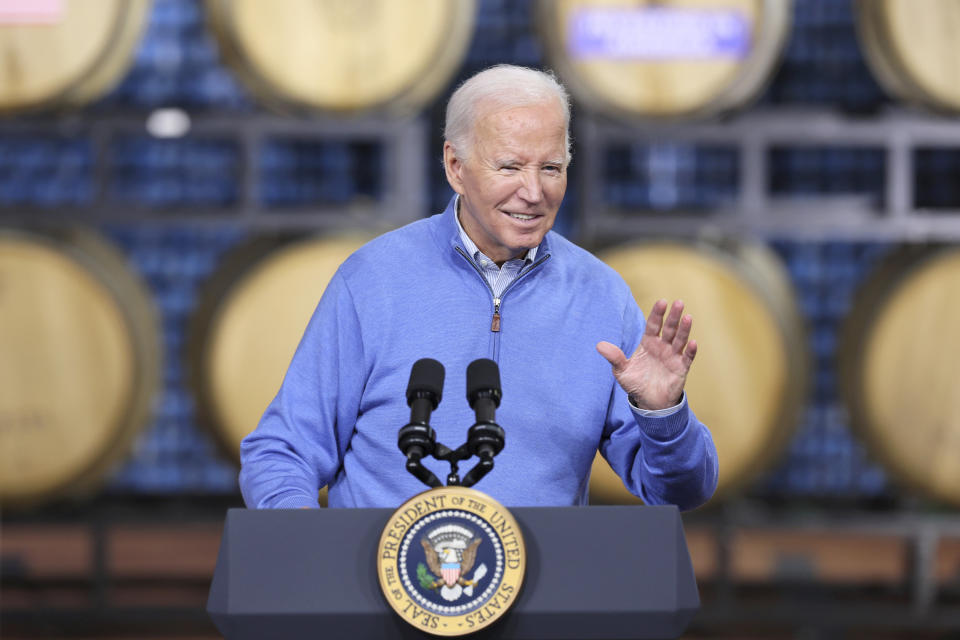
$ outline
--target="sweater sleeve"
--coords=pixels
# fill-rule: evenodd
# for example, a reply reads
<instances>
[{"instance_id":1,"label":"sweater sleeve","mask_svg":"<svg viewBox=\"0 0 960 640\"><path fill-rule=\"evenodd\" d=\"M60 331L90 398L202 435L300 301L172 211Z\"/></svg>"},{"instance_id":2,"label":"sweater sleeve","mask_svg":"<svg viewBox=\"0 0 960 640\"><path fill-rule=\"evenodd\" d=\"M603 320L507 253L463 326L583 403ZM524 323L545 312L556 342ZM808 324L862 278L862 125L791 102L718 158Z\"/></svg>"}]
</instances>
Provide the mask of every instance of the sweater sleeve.
<instances>
[{"instance_id":1,"label":"sweater sleeve","mask_svg":"<svg viewBox=\"0 0 960 640\"><path fill-rule=\"evenodd\" d=\"M351 294L342 273L338 270L325 291L296 350L278 393L264 413L256 429L244 439L241 445L240 487L246 504L251 508L290 508L318 506L318 489L331 482L339 469L355 425L363 382L363 346L358 319Z\"/></svg>"},{"instance_id":2,"label":"sweater sleeve","mask_svg":"<svg viewBox=\"0 0 960 640\"><path fill-rule=\"evenodd\" d=\"M713 494L717 486L718 470L717 454L709 429L697 419L687 403L686 393L678 410L668 416L656 417L632 410L626 392L614 381L603 438L599 450L623 481L627 489L648 504L674 504L682 510L692 509L705 503ZM632 300L624 314L624 337L619 346L628 356L634 352L642 336L645 324L642 314Z\"/></svg>"}]
</instances>

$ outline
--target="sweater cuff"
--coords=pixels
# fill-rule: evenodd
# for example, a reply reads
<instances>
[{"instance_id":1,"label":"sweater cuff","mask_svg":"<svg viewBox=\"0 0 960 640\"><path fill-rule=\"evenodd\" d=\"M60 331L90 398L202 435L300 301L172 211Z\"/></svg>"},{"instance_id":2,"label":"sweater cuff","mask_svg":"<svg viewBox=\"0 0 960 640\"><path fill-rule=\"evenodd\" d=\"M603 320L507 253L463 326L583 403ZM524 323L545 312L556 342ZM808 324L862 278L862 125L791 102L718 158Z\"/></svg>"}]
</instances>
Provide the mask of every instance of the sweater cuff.
<instances>
[{"instance_id":1,"label":"sweater cuff","mask_svg":"<svg viewBox=\"0 0 960 640\"><path fill-rule=\"evenodd\" d=\"M636 421L644 434L654 439L664 441L674 439L686 426L689 419L689 410L685 390L679 405L661 411L660 415L651 415L652 412L639 409L630 404Z\"/></svg>"},{"instance_id":2,"label":"sweater cuff","mask_svg":"<svg viewBox=\"0 0 960 640\"><path fill-rule=\"evenodd\" d=\"M628 394L628 401L633 412L640 417L666 417L680 411L684 406L686 399L686 394L684 390L680 400L676 405L662 409L652 410L654 409L644 409L640 408L634 404Z\"/></svg>"},{"instance_id":3,"label":"sweater cuff","mask_svg":"<svg viewBox=\"0 0 960 640\"><path fill-rule=\"evenodd\" d=\"M272 505L272 508L281 509L314 508L319 508L319 504L317 498L299 494L292 494L281 498Z\"/></svg>"}]
</instances>

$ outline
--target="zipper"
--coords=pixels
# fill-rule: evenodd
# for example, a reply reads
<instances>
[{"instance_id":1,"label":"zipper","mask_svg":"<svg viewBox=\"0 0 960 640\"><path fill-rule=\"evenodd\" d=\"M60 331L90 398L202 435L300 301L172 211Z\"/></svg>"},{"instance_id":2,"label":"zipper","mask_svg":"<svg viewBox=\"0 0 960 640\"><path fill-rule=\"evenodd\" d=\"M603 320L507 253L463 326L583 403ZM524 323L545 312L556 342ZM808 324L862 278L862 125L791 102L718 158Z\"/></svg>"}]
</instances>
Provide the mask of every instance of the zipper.
<instances>
[{"instance_id":1,"label":"zipper","mask_svg":"<svg viewBox=\"0 0 960 640\"><path fill-rule=\"evenodd\" d=\"M480 268L467 255L460 246L455 246L456 250L478 274L490 292L494 303L494 309L491 321L491 332L496 333L500 333L500 327L501 317L500 310L502 299L506 294L517 282L535 269L548 259L552 255L548 253L535 262L525 271L521 271L519 275L511 282L503 292L500 297L496 297L491 286Z\"/></svg>"}]
</instances>

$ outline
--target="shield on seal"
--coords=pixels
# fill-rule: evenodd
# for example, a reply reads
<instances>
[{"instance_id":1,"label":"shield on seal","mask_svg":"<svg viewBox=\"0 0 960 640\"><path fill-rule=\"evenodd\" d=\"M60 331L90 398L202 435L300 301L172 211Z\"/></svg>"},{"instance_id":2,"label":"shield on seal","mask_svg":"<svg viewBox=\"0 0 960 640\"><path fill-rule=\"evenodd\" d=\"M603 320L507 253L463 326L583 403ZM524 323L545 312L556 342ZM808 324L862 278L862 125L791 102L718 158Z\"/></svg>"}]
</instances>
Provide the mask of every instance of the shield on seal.
<instances>
[{"instance_id":1,"label":"shield on seal","mask_svg":"<svg viewBox=\"0 0 960 640\"><path fill-rule=\"evenodd\" d=\"M456 584L460 576L461 571L461 567L460 563L443 563L441 568L442 570L442 577L447 586L451 587Z\"/></svg>"}]
</instances>

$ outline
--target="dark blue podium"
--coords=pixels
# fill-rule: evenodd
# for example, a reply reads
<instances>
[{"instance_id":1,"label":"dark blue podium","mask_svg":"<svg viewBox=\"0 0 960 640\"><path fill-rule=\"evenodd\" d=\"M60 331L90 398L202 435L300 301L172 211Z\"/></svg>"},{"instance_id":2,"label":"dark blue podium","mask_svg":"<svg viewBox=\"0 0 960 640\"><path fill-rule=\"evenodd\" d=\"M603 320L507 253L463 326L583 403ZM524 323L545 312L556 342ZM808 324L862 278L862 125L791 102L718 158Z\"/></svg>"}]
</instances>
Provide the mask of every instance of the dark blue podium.
<instances>
[{"instance_id":1,"label":"dark blue podium","mask_svg":"<svg viewBox=\"0 0 960 640\"><path fill-rule=\"evenodd\" d=\"M699 597L678 510L673 507L612 507L518 508L510 509L524 533L528 563L521 592L512 610L492 626L468 637L479 639L574 639L679 638L699 606ZM412 627L398 617L386 603L376 578L376 548L392 509L255 510L232 509L228 512L207 608L218 629L229 640L273 638L377 638L435 638Z\"/></svg>"}]
</instances>

